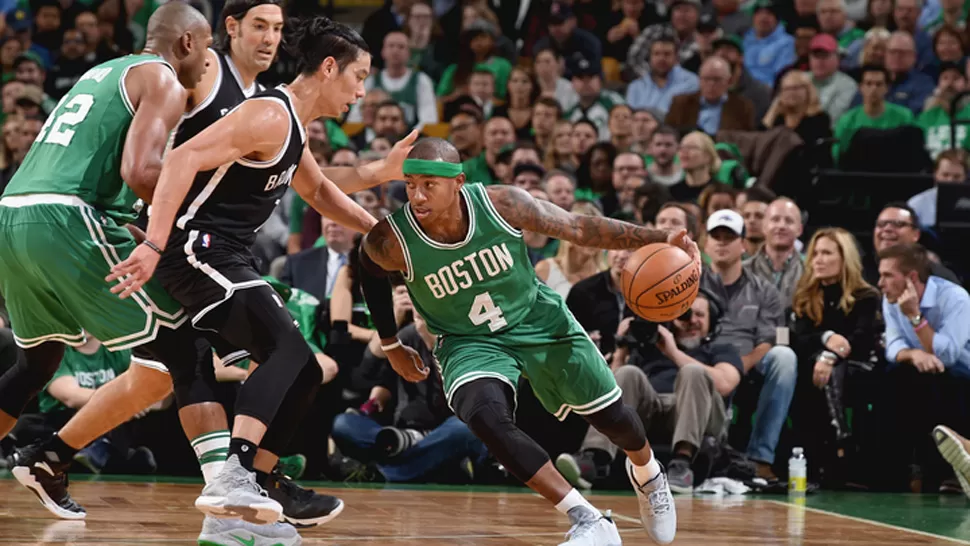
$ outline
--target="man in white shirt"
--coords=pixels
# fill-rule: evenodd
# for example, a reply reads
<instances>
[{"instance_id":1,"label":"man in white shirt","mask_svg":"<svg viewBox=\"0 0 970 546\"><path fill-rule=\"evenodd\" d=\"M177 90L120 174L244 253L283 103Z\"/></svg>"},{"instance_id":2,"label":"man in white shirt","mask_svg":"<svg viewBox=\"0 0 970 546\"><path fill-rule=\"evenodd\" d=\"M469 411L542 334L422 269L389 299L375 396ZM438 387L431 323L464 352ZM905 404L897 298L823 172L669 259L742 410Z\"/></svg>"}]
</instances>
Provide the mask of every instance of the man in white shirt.
<instances>
[{"instance_id":1,"label":"man in white shirt","mask_svg":"<svg viewBox=\"0 0 970 546\"><path fill-rule=\"evenodd\" d=\"M395 31L386 35L381 53L385 68L374 71L365 81L365 89L379 88L383 89L404 108L408 125L420 130L425 124L438 123L437 105L433 82L425 73L412 71L407 65L410 55L409 39L403 32ZM347 122L362 122L361 109L355 105L349 114Z\"/></svg>"},{"instance_id":2,"label":"man in white shirt","mask_svg":"<svg viewBox=\"0 0 970 546\"><path fill-rule=\"evenodd\" d=\"M322 221L322 240L326 243L288 256L279 280L288 285L305 291L323 301L330 297L338 274L341 267L348 264L349 254L354 246L354 232L324 217Z\"/></svg>"}]
</instances>

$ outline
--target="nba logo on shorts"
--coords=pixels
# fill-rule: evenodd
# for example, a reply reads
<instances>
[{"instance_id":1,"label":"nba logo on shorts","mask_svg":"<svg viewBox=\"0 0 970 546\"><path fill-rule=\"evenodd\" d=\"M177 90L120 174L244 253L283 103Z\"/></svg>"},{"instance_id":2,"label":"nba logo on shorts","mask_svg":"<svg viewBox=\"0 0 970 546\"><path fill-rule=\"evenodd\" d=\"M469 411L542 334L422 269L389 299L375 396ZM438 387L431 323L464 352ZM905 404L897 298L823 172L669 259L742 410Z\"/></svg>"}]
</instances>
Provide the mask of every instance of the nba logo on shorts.
<instances>
[{"instance_id":1,"label":"nba logo on shorts","mask_svg":"<svg viewBox=\"0 0 970 546\"><path fill-rule=\"evenodd\" d=\"M202 239L202 246L205 248L209 248L211 243L211 239L209 234L203 234Z\"/></svg>"}]
</instances>

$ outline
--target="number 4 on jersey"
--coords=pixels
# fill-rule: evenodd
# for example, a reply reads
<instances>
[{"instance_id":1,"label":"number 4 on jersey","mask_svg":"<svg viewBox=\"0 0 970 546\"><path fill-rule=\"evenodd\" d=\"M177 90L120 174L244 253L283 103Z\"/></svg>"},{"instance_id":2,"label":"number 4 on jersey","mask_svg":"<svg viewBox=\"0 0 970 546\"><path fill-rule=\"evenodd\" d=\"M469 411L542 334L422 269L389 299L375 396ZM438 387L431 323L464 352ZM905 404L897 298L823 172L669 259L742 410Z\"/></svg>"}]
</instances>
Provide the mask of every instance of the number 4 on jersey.
<instances>
[{"instance_id":1,"label":"number 4 on jersey","mask_svg":"<svg viewBox=\"0 0 970 546\"><path fill-rule=\"evenodd\" d=\"M488 291L476 296L472 304L468 317L475 326L479 326L487 322L491 332L495 332L506 326L507 322L500 307L496 307Z\"/></svg>"}]
</instances>

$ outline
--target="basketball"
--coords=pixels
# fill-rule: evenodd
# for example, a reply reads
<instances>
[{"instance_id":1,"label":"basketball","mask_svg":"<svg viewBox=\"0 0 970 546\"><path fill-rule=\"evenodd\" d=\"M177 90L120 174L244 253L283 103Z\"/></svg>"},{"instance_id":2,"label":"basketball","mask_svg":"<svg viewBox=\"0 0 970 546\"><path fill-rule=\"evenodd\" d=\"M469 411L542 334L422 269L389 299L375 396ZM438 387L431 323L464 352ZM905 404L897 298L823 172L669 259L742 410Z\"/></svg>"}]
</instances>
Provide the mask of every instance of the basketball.
<instances>
[{"instance_id":1,"label":"basketball","mask_svg":"<svg viewBox=\"0 0 970 546\"><path fill-rule=\"evenodd\" d=\"M642 247L631 254L622 271L622 293L629 307L639 316L651 322L665 322L678 318L690 308L698 292L700 285L700 272L689 255L681 248L665 243L656 243Z\"/></svg>"}]
</instances>

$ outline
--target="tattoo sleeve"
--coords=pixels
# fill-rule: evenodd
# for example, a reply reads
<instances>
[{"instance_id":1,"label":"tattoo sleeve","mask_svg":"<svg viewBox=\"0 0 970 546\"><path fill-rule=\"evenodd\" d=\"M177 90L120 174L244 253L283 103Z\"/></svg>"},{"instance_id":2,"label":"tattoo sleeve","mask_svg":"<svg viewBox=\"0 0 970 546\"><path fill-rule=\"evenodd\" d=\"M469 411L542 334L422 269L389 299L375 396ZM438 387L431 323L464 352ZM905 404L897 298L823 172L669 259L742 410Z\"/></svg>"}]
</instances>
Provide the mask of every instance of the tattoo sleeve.
<instances>
[{"instance_id":1,"label":"tattoo sleeve","mask_svg":"<svg viewBox=\"0 0 970 546\"><path fill-rule=\"evenodd\" d=\"M572 214L549 202L536 200L524 190L509 186L489 186L488 193L498 212L514 227L542 234L583 246L607 249L636 249L648 244L667 241L669 235L666 231L647 228L626 222L608 218Z\"/></svg>"}]
</instances>

